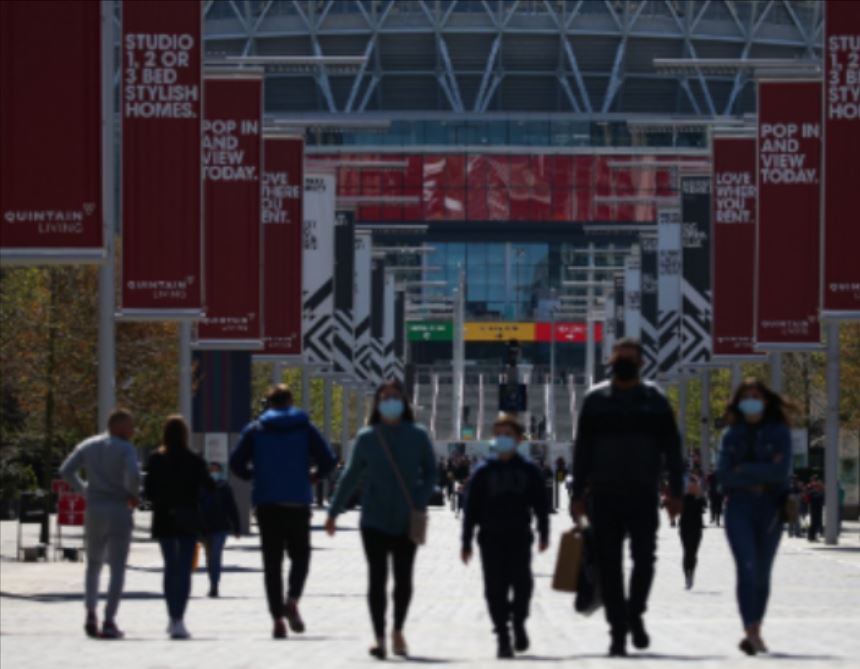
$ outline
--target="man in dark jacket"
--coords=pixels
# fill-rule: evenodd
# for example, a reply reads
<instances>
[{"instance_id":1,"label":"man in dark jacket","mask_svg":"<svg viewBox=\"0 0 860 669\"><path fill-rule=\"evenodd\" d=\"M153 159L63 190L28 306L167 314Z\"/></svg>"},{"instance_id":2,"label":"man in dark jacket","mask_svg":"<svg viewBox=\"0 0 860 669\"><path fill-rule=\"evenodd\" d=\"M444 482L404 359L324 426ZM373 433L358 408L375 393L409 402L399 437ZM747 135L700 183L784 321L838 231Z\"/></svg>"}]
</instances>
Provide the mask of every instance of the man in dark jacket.
<instances>
[{"instance_id":1,"label":"man in dark jacket","mask_svg":"<svg viewBox=\"0 0 860 669\"><path fill-rule=\"evenodd\" d=\"M311 553L310 540L310 509L313 499L312 485L315 479L324 477L332 471L336 463L336 458L330 447L303 411L293 407L292 393L284 384L271 388L267 398L268 409L257 419L246 427L230 460L231 471L240 478L253 481L252 501L255 507L260 530L268 605L274 621L274 638L286 638L285 615L293 632L301 633L306 628L297 608L308 573ZM285 547L291 562L287 598L284 602L282 568Z\"/></svg>"},{"instance_id":2,"label":"man in dark jacket","mask_svg":"<svg viewBox=\"0 0 860 669\"><path fill-rule=\"evenodd\" d=\"M468 486L464 514L462 544L462 561L467 564L471 558L473 534L476 526L480 528L478 540L484 574L485 596L498 640L498 658L512 658L514 649L523 653L530 647L525 625L533 588L531 565L533 536L532 523L533 514L537 518L540 552L547 549L549 538L548 506L542 473L536 465L520 456L516 449L523 438L524 428L513 416L501 414L494 424L494 456L476 469ZM514 644L512 649L510 635L510 623L513 622Z\"/></svg>"},{"instance_id":3,"label":"man in dark jacket","mask_svg":"<svg viewBox=\"0 0 860 669\"><path fill-rule=\"evenodd\" d=\"M680 438L671 406L658 388L639 379L643 359L639 341L624 338L615 343L611 359L612 380L596 385L586 396L579 417L574 456L571 513L578 523L586 513L586 491L589 496L588 516L594 529L600 565L600 579L606 615L611 628L610 656L626 656L626 637L630 631L635 648L645 649L651 644L642 619L653 577L656 554L656 536L659 523L659 488L664 468L668 472L670 496L667 506L671 518L675 518L680 511L680 500L683 489L683 463ZM623 544L626 536L630 537L633 565L629 595L625 597L623 579Z\"/></svg>"}]
</instances>

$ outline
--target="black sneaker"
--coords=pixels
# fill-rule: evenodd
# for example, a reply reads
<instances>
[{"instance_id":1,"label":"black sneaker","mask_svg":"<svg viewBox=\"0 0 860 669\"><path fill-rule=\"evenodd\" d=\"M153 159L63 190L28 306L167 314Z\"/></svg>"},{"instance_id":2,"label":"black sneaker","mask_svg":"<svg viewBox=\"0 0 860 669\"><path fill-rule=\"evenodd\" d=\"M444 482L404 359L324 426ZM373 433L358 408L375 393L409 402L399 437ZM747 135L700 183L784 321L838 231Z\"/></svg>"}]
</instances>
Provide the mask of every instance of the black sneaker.
<instances>
[{"instance_id":1,"label":"black sneaker","mask_svg":"<svg viewBox=\"0 0 860 669\"><path fill-rule=\"evenodd\" d=\"M497 658L502 659L509 659L514 658L514 652L509 637L505 636L499 638L498 643Z\"/></svg>"},{"instance_id":2,"label":"black sneaker","mask_svg":"<svg viewBox=\"0 0 860 669\"><path fill-rule=\"evenodd\" d=\"M102 629L100 634L100 638L109 640L114 639L120 639L124 638L124 633L118 628L114 622L110 621L107 621L103 623Z\"/></svg>"},{"instance_id":3,"label":"black sneaker","mask_svg":"<svg viewBox=\"0 0 860 669\"><path fill-rule=\"evenodd\" d=\"M626 636L617 636L613 635L611 644L608 653L609 657L627 657L626 640Z\"/></svg>"},{"instance_id":4,"label":"black sneaker","mask_svg":"<svg viewBox=\"0 0 860 669\"><path fill-rule=\"evenodd\" d=\"M519 653L526 652L530 646L530 641L524 624L514 624L514 650Z\"/></svg>"},{"instance_id":5,"label":"black sneaker","mask_svg":"<svg viewBox=\"0 0 860 669\"><path fill-rule=\"evenodd\" d=\"M692 589L694 581L694 574L692 570L686 570L685 573L685 586L687 590Z\"/></svg>"},{"instance_id":6,"label":"black sneaker","mask_svg":"<svg viewBox=\"0 0 860 669\"><path fill-rule=\"evenodd\" d=\"M84 628L86 635L91 638L99 638L99 633L98 622L96 614L93 612L88 612L85 623Z\"/></svg>"},{"instance_id":7,"label":"black sneaker","mask_svg":"<svg viewBox=\"0 0 860 669\"><path fill-rule=\"evenodd\" d=\"M630 619L629 626L633 644L635 648L642 650L647 649L650 645L650 638L644 626L644 623L641 616Z\"/></svg>"},{"instance_id":8,"label":"black sneaker","mask_svg":"<svg viewBox=\"0 0 860 669\"><path fill-rule=\"evenodd\" d=\"M305 625L298 609L297 603L292 600L288 600L285 605L284 610L285 616L289 624L290 630L296 633L301 633L305 632Z\"/></svg>"},{"instance_id":9,"label":"black sneaker","mask_svg":"<svg viewBox=\"0 0 860 669\"><path fill-rule=\"evenodd\" d=\"M280 619L275 620L272 635L274 639L287 639L287 628L285 623L283 619L279 618Z\"/></svg>"},{"instance_id":10,"label":"black sneaker","mask_svg":"<svg viewBox=\"0 0 860 669\"><path fill-rule=\"evenodd\" d=\"M219 588L217 584L212 584L208 593L208 597L211 598L219 598Z\"/></svg>"}]
</instances>

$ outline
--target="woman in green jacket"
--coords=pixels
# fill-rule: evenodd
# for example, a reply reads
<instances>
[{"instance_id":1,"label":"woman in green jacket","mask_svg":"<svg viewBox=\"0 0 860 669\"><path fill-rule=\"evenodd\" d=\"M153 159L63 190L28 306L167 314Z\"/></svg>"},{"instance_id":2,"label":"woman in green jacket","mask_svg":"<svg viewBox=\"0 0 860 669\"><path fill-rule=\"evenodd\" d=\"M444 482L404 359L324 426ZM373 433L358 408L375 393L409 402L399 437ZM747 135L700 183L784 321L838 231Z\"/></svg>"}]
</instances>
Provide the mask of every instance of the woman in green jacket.
<instances>
[{"instance_id":1,"label":"woman in green jacket","mask_svg":"<svg viewBox=\"0 0 860 669\"><path fill-rule=\"evenodd\" d=\"M358 484L362 482L360 527L369 573L368 601L376 642L370 650L371 655L379 659L386 658L385 623L387 567L390 554L393 564L394 586L394 629L392 635L392 652L404 657L408 653L403 628L412 594L412 574L417 546L410 537L411 510L424 511L434 490L436 465L432 443L424 428L414 423L414 416L405 392L399 381L389 380L382 384L375 393L374 406L366 427L357 434L349 461L341 477L329 510L326 530L331 535L335 534L337 516L342 512Z\"/></svg>"}]
</instances>

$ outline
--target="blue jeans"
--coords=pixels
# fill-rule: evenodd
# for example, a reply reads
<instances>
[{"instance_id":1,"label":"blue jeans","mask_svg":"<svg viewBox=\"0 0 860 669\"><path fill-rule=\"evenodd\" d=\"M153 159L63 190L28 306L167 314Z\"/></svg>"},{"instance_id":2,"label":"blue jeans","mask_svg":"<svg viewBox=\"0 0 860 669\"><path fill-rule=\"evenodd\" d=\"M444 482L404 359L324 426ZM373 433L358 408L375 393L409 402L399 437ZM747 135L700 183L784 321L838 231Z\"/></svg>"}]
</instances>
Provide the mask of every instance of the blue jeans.
<instances>
[{"instance_id":1,"label":"blue jeans","mask_svg":"<svg viewBox=\"0 0 860 669\"><path fill-rule=\"evenodd\" d=\"M160 546L164 562L163 589L169 615L172 620L182 620L191 591L192 568L196 537L192 536L172 536L159 539Z\"/></svg>"},{"instance_id":2,"label":"blue jeans","mask_svg":"<svg viewBox=\"0 0 860 669\"><path fill-rule=\"evenodd\" d=\"M725 516L725 526L728 539L736 564L737 579L736 594L744 628L763 622L769 596L772 567L782 531L778 503L771 495L732 494L726 503Z\"/></svg>"},{"instance_id":3,"label":"blue jeans","mask_svg":"<svg viewBox=\"0 0 860 669\"><path fill-rule=\"evenodd\" d=\"M206 549L206 562L209 579L212 586L218 586L222 570L222 557L228 534L225 530L206 535L205 547Z\"/></svg>"}]
</instances>

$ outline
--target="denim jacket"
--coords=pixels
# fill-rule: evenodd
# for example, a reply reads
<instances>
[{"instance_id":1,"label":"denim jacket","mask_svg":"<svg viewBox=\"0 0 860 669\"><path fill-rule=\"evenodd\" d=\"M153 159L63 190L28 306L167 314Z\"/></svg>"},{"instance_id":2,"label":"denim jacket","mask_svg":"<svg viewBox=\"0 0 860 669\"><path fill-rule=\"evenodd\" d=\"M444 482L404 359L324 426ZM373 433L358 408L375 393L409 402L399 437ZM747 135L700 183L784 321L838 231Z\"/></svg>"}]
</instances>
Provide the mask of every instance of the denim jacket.
<instances>
[{"instance_id":1,"label":"denim jacket","mask_svg":"<svg viewBox=\"0 0 860 669\"><path fill-rule=\"evenodd\" d=\"M762 488L769 494L780 495L788 489L792 468L792 447L790 429L785 423L763 423L759 428L752 455L748 453L748 433L750 428L744 423L733 426L724 432L719 456L718 479L723 492L727 494L742 492L753 493L755 488ZM781 456L778 462L774 462L777 455Z\"/></svg>"}]
</instances>

